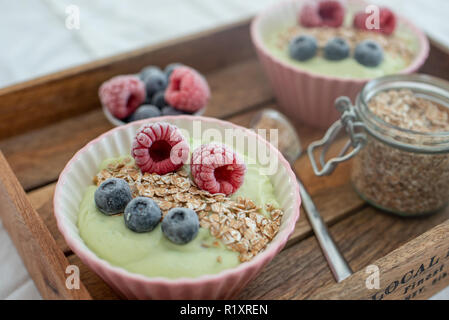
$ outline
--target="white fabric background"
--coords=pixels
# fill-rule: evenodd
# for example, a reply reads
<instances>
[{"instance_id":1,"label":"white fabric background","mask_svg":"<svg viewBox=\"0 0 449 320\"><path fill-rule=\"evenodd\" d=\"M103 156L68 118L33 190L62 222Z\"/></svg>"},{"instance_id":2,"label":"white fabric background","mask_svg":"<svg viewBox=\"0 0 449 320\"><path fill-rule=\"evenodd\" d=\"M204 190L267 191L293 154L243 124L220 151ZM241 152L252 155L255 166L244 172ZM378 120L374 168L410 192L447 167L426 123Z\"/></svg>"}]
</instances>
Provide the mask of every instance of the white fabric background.
<instances>
[{"instance_id":1,"label":"white fabric background","mask_svg":"<svg viewBox=\"0 0 449 320\"><path fill-rule=\"evenodd\" d=\"M129 1L111 0L16 0L12 1L0 0L0 43L2 44L0 52L0 88L55 71L147 45L241 19L252 15L277 0L136 0ZM40 296L22 263L0 220L0 299L39 299ZM412 19L432 37L449 48L449 26L446 15L449 10L449 2L445 0L376 0L375 2L386 4ZM65 27L66 7L72 3L80 8L80 30L69 30ZM434 298L449 299L449 288Z\"/></svg>"}]
</instances>

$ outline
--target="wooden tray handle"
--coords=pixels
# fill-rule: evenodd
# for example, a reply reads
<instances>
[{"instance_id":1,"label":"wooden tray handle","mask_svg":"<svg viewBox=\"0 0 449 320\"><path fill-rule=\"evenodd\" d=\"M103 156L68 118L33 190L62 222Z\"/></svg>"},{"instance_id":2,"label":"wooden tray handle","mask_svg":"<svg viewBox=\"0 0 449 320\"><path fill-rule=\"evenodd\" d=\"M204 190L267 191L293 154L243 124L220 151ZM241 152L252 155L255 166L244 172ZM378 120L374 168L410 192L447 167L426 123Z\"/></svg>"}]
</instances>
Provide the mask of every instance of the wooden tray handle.
<instances>
[{"instance_id":1,"label":"wooden tray handle","mask_svg":"<svg viewBox=\"0 0 449 320\"><path fill-rule=\"evenodd\" d=\"M387 255L381 258L368 267L357 272L342 282L334 285L316 295L311 299L368 299L373 300L410 299L426 299L449 285L449 220L448 220L409 242ZM373 288L376 266L378 269L379 289Z\"/></svg>"},{"instance_id":2,"label":"wooden tray handle","mask_svg":"<svg viewBox=\"0 0 449 320\"><path fill-rule=\"evenodd\" d=\"M63 253L59 248L39 215L33 208L28 200L27 196L0 150L0 216L27 269L44 299L91 299L91 296L80 280L79 282L79 289L68 289L66 285L66 271L69 263Z\"/></svg>"}]
</instances>

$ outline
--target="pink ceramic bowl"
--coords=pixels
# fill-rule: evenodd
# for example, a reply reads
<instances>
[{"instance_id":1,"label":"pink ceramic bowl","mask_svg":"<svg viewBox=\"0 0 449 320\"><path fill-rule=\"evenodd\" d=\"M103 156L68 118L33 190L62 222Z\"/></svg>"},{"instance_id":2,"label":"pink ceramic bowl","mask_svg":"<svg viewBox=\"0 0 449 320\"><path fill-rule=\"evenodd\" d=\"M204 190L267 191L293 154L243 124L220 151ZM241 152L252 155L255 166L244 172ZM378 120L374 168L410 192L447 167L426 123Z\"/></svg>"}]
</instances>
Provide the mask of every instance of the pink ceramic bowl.
<instances>
[{"instance_id":1,"label":"pink ceramic bowl","mask_svg":"<svg viewBox=\"0 0 449 320\"><path fill-rule=\"evenodd\" d=\"M297 15L305 1L301 0L292 0L276 4L264 11L255 18L251 25L251 37L261 63L269 79L278 101L279 106L283 112L295 120L315 127L326 128L339 118L339 114L334 105L335 99L341 96L347 96L354 100L363 87L370 79L351 79L327 76L309 72L287 63L272 55L263 40L264 34L276 27L284 25L294 25ZM424 63L428 56L429 50L429 42L425 35L409 21L401 17L399 22L405 25L418 37L420 49L414 61L405 69L399 73L408 74L416 72ZM348 0L346 5L362 7L366 3L358 0Z\"/></svg>"},{"instance_id":2,"label":"pink ceramic bowl","mask_svg":"<svg viewBox=\"0 0 449 320\"><path fill-rule=\"evenodd\" d=\"M54 199L54 210L58 227L69 246L80 259L120 294L131 299L225 299L235 297L262 269L285 245L294 228L299 215L300 198L299 191L295 176L288 163L278 151L266 141L250 130L237 126L231 123L211 118L192 116L171 116L139 121L112 129L89 143L74 155L62 172L57 183ZM274 174L270 176L279 203L284 210L284 214L279 232L267 248L250 261L243 263L236 267L213 275L205 275L198 278L181 278L173 280L164 278L151 278L129 272L122 268L114 266L99 257L86 246L79 234L77 223L79 205L86 187L92 184L92 177L97 173L100 163L105 159L130 153L132 140L138 128L144 123L162 121L169 122L188 132L192 132L194 120L201 122L201 132L207 129L217 130L223 134L225 129L239 130L239 136L243 135L247 143L254 143L259 147L264 147L268 154L269 163L277 161ZM241 152L245 150L236 149Z\"/></svg>"}]
</instances>

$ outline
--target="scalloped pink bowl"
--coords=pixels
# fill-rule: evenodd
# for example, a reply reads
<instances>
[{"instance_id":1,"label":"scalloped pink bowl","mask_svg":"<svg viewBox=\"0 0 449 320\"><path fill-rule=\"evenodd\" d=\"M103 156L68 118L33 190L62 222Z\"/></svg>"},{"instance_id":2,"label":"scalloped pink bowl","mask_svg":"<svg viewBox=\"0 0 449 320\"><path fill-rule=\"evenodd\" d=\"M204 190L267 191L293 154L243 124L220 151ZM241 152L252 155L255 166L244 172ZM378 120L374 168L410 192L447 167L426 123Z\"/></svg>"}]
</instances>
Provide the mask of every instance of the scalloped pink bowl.
<instances>
[{"instance_id":1,"label":"scalloped pink bowl","mask_svg":"<svg viewBox=\"0 0 449 320\"><path fill-rule=\"evenodd\" d=\"M273 28L284 25L293 25L296 20L296 16L304 2L303 0L290 0L273 5L261 13L251 23L251 38L259 59L274 91L282 111L296 121L316 127L327 128L341 116L334 106L335 99L341 96L347 96L354 100L363 87L370 79L351 79L327 76L313 73L287 63L274 56L266 46L263 39L265 33ZM419 42L420 50L411 64L405 69L398 74L408 74L416 72L425 62L429 53L429 43L427 37L409 21L401 17L399 21L415 34ZM367 3L360 0L347 0L349 6L361 6Z\"/></svg>"},{"instance_id":2,"label":"scalloped pink bowl","mask_svg":"<svg viewBox=\"0 0 449 320\"><path fill-rule=\"evenodd\" d=\"M54 198L54 211L58 227L69 246L80 259L110 285L117 292L128 299L228 299L234 297L252 280L256 277L265 265L271 261L274 257L285 245L294 228L299 215L300 200L299 189L295 176L288 163L279 152L265 140L252 131L227 122L211 118L194 116L170 116L139 121L115 128L93 140L75 154L61 173L57 183ZM201 131L208 129L215 129L223 133L225 129L241 130L247 142L254 141L258 146L267 147L270 161L278 161L275 174L269 177L274 187L277 199L284 210L284 214L279 232L266 249L250 261L243 263L236 267L211 275L206 275L196 278L181 278L177 279L157 278L152 278L129 272L122 268L115 266L100 258L86 246L79 234L77 223L79 205L86 187L92 184L92 177L97 173L100 163L105 159L130 153L132 138L142 123L164 121L172 123L182 129L192 132L193 121L201 121Z\"/></svg>"}]
</instances>

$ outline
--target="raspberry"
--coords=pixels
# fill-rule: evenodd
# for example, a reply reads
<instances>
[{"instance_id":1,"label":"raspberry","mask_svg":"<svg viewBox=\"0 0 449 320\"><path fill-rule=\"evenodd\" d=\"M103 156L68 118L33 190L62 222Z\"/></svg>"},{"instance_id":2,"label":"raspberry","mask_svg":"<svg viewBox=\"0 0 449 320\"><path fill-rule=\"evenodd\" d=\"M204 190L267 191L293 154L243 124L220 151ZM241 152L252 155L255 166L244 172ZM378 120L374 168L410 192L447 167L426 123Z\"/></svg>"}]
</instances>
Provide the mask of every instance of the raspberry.
<instances>
[{"instance_id":1,"label":"raspberry","mask_svg":"<svg viewBox=\"0 0 449 320\"><path fill-rule=\"evenodd\" d=\"M390 9L386 8L381 8L379 12L379 29L368 29L367 24L367 20L372 14L368 14L363 11L360 12L355 15L353 24L356 29L364 30L383 33L383 34L390 35L393 33L396 28L396 17Z\"/></svg>"},{"instance_id":2,"label":"raspberry","mask_svg":"<svg viewBox=\"0 0 449 320\"><path fill-rule=\"evenodd\" d=\"M368 14L363 11L361 11L355 14L353 24L354 28L361 30L369 30L366 25L366 19L368 18L369 14Z\"/></svg>"},{"instance_id":3,"label":"raspberry","mask_svg":"<svg viewBox=\"0 0 449 320\"><path fill-rule=\"evenodd\" d=\"M387 35L391 35L394 31L396 28L396 20L397 20L395 15L392 11L387 8L381 8L380 11L380 31L385 34Z\"/></svg>"},{"instance_id":4,"label":"raspberry","mask_svg":"<svg viewBox=\"0 0 449 320\"><path fill-rule=\"evenodd\" d=\"M170 77L168 87L165 93L165 99L169 105L179 110L190 112L194 112L205 107L210 97L210 90L206 80L205 80L203 76L191 68L184 66L180 66L173 70Z\"/></svg>"},{"instance_id":5,"label":"raspberry","mask_svg":"<svg viewBox=\"0 0 449 320\"><path fill-rule=\"evenodd\" d=\"M237 191L243 183L246 170L246 166L237 155L237 154L224 145L212 144L199 146L192 154L191 169L192 176L194 181L198 187L213 194L220 193L227 195L231 194Z\"/></svg>"},{"instance_id":6,"label":"raspberry","mask_svg":"<svg viewBox=\"0 0 449 320\"><path fill-rule=\"evenodd\" d=\"M139 166L142 172L156 173L160 175L175 171L181 167L187 160L189 155L189 146L181 134L178 128L170 124L162 122L150 123L142 126L138 131L134 139L132 146L132 155L135 159L135 163Z\"/></svg>"},{"instance_id":7,"label":"raspberry","mask_svg":"<svg viewBox=\"0 0 449 320\"><path fill-rule=\"evenodd\" d=\"M318 13L318 5L316 4L307 4L302 7L299 14L299 24L303 26L309 28L322 26L322 21Z\"/></svg>"},{"instance_id":8,"label":"raspberry","mask_svg":"<svg viewBox=\"0 0 449 320\"><path fill-rule=\"evenodd\" d=\"M103 83L99 90L99 96L103 105L105 105L114 116L120 119L124 119L131 114L144 102L146 95L144 83L137 77L130 75L123 75L121 76L117 76Z\"/></svg>"},{"instance_id":9,"label":"raspberry","mask_svg":"<svg viewBox=\"0 0 449 320\"><path fill-rule=\"evenodd\" d=\"M326 0L315 3L308 3L301 8L299 15L299 22L302 26L307 27L324 27L322 26L332 27L336 28L341 26L344 20L345 10L343 6L340 1L334 0Z\"/></svg>"}]
</instances>

